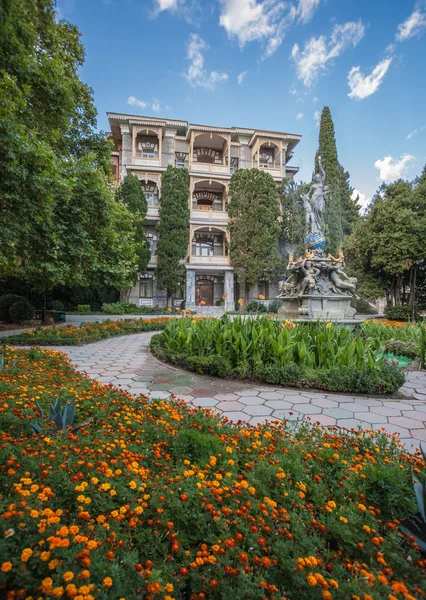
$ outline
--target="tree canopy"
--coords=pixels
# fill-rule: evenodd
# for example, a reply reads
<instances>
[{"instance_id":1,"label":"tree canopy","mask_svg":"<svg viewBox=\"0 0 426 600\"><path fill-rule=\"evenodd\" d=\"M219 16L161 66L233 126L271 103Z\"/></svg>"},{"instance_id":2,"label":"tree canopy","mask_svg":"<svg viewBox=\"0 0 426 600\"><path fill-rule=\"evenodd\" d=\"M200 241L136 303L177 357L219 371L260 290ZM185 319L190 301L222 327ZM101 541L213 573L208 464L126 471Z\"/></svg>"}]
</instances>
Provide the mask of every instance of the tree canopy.
<instances>
[{"instance_id":1,"label":"tree canopy","mask_svg":"<svg viewBox=\"0 0 426 600\"><path fill-rule=\"evenodd\" d=\"M228 227L230 232L230 243L229 250L231 263L239 282L246 284L246 293L261 277L274 278L281 263L278 244L281 229L279 221L279 190L271 175L261 170L255 169L239 169L230 178L228 213L230 219Z\"/></svg>"},{"instance_id":2,"label":"tree canopy","mask_svg":"<svg viewBox=\"0 0 426 600\"><path fill-rule=\"evenodd\" d=\"M157 248L157 267L156 271L157 287L167 292L169 303L171 298L185 282L185 266L182 262L187 255L189 240L189 220L190 216L188 203L189 193L188 170L181 168L177 168L169 165L162 178L162 186L159 204L159 215L160 219L157 229L159 238Z\"/></svg>"},{"instance_id":3,"label":"tree canopy","mask_svg":"<svg viewBox=\"0 0 426 600\"><path fill-rule=\"evenodd\" d=\"M129 285L137 263L132 214L123 203L115 199L110 183L110 146L103 134L96 132L96 114L91 89L79 80L78 71L85 59L78 29L70 23L56 20L54 0L3 0L0 9L0 168L2 175L0 182L0 277L16 276L45 292L58 284L79 285L112 285L123 288Z\"/></svg>"}]
</instances>

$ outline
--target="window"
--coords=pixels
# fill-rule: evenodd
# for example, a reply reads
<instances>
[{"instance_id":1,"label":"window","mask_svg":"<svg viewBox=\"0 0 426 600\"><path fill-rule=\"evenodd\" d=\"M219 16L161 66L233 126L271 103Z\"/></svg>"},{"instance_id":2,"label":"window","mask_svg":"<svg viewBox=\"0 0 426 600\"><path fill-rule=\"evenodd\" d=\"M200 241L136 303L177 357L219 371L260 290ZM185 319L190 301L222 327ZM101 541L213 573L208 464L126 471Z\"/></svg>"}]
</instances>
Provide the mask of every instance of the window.
<instances>
[{"instance_id":1,"label":"window","mask_svg":"<svg viewBox=\"0 0 426 600\"><path fill-rule=\"evenodd\" d=\"M175 300L183 300L184 298L184 292L183 287L179 287L176 292L175 295Z\"/></svg>"},{"instance_id":2,"label":"window","mask_svg":"<svg viewBox=\"0 0 426 600\"><path fill-rule=\"evenodd\" d=\"M143 150L142 157L143 158L152 158L152 159L154 158L154 154L152 152L144 151Z\"/></svg>"},{"instance_id":3,"label":"window","mask_svg":"<svg viewBox=\"0 0 426 600\"><path fill-rule=\"evenodd\" d=\"M146 200L147 200L148 207L154 207L158 206L158 189L155 183L147 182L142 182L142 185Z\"/></svg>"},{"instance_id":4,"label":"window","mask_svg":"<svg viewBox=\"0 0 426 600\"><path fill-rule=\"evenodd\" d=\"M258 297L263 296L265 300L269 300L269 282L265 280L262 280L258 282Z\"/></svg>"},{"instance_id":5,"label":"window","mask_svg":"<svg viewBox=\"0 0 426 600\"><path fill-rule=\"evenodd\" d=\"M151 255L151 256L155 256L156 254L158 237L156 233L147 232L146 235L147 240L150 247Z\"/></svg>"},{"instance_id":6,"label":"window","mask_svg":"<svg viewBox=\"0 0 426 600\"><path fill-rule=\"evenodd\" d=\"M183 168L185 167L185 163L184 160L177 160L176 163L176 167L179 168Z\"/></svg>"},{"instance_id":7,"label":"window","mask_svg":"<svg viewBox=\"0 0 426 600\"><path fill-rule=\"evenodd\" d=\"M153 296L153 279L151 278L144 278L140 280L139 288L140 286L139 293L139 297L142 298L152 298Z\"/></svg>"},{"instance_id":8,"label":"window","mask_svg":"<svg viewBox=\"0 0 426 600\"><path fill-rule=\"evenodd\" d=\"M189 154L182 152L176 152L175 155L175 164L177 168L185 168L185 163Z\"/></svg>"}]
</instances>

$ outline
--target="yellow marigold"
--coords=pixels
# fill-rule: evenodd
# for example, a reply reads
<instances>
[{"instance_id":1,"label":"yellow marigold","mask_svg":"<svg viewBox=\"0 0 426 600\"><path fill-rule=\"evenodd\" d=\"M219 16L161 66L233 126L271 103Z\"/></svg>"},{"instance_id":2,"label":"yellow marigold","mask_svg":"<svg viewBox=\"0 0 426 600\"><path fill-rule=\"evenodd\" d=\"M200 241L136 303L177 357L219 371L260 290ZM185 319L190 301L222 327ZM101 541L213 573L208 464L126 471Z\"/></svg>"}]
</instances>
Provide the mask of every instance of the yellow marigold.
<instances>
[{"instance_id":1,"label":"yellow marigold","mask_svg":"<svg viewBox=\"0 0 426 600\"><path fill-rule=\"evenodd\" d=\"M3 562L1 566L1 571L6 573L7 572L11 571L12 567L12 563L8 561L7 562Z\"/></svg>"},{"instance_id":2,"label":"yellow marigold","mask_svg":"<svg viewBox=\"0 0 426 600\"><path fill-rule=\"evenodd\" d=\"M68 571L64 573L63 577L64 581L68 583L69 582L74 578L74 574L70 571Z\"/></svg>"},{"instance_id":3,"label":"yellow marigold","mask_svg":"<svg viewBox=\"0 0 426 600\"><path fill-rule=\"evenodd\" d=\"M111 588L113 585L113 581L111 577L105 577L103 581L103 583L104 587L109 588Z\"/></svg>"},{"instance_id":4,"label":"yellow marigold","mask_svg":"<svg viewBox=\"0 0 426 600\"><path fill-rule=\"evenodd\" d=\"M348 519L342 516L341 517L340 515L339 520L345 523L348 523Z\"/></svg>"},{"instance_id":5,"label":"yellow marigold","mask_svg":"<svg viewBox=\"0 0 426 600\"><path fill-rule=\"evenodd\" d=\"M21 561L25 562L32 556L33 552L31 548L27 548L23 550L21 554Z\"/></svg>"},{"instance_id":6,"label":"yellow marigold","mask_svg":"<svg viewBox=\"0 0 426 600\"><path fill-rule=\"evenodd\" d=\"M174 588L172 584L169 583L165 585L165 591L168 592L173 592Z\"/></svg>"},{"instance_id":7,"label":"yellow marigold","mask_svg":"<svg viewBox=\"0 0 426 600\"><path fill-rule=\"evenodd\" d=\"M326 328L329 329L331 328L333 324L330 322L328 324L327 322Z\"/></svg>"},{"instance_id":8,"label":"yellow marigold","mask_svg":"<svg viewBox=\"0 0 426 600\"><path fill-rule=\"evenodd\" d=\"M311 572L307 577L307 582L309 586L313 586L312 587L317 585L317 581L315 577Z\"/></svg>"}]
</instances>

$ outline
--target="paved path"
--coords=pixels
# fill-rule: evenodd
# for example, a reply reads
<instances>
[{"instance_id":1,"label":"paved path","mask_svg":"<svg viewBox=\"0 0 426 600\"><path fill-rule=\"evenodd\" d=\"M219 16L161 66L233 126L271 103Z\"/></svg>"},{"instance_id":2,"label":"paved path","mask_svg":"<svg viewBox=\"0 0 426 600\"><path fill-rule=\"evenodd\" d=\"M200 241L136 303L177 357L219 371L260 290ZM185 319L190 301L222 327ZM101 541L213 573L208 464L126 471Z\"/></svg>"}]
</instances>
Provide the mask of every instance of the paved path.
<instances>
[{"instance_id":1,"label":"paved path","mask_svg":"<svg viewBox=\"0 0 426 600\"><path fill-rule=\"evenodd\" d=\"M301 390L251 385L247 383L220 379L193 374L160 363L148 351L149 341L153 333L149 332L105 340L81 347L68 346L54 349L66 351L76 367L98 381L120 387L135 394L151 395L152 398L165 399L173 394L197 406L211 407L234 421L245 420L255 425L269 419L284 419L294 420L303 418L329 426L336 425L351 429L360 426L365 429L377 430L384 428L391 434L399 431L402 444L412 451L418 446L418 442L426 439L426 372L410 372L402 391L408 398L396 400L313 392Z\"/></svg>"}]
</instances>

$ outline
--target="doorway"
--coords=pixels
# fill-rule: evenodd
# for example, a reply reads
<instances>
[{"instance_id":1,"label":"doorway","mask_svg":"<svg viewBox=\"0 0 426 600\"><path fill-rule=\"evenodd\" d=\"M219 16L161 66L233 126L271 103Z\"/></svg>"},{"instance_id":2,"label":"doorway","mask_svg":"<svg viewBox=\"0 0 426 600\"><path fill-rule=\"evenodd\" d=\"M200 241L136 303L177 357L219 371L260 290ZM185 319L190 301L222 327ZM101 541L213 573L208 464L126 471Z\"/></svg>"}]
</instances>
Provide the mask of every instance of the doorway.
<instances>
[{"instance_id":1,"label":"doorway","mask_svg":"<svg viewBox=\"0 0 426 600\"><path fill-rule=\"evenodd\" d=\"M196 282L196 305L198 306L202 305L211 306L213 305L213 281L207 280L200 280Z\"/></svg>"}]
</instances>

